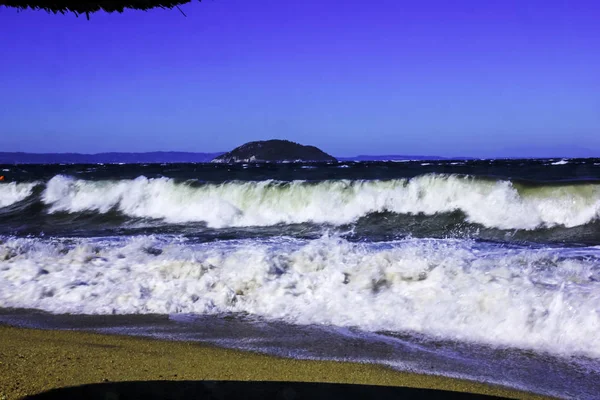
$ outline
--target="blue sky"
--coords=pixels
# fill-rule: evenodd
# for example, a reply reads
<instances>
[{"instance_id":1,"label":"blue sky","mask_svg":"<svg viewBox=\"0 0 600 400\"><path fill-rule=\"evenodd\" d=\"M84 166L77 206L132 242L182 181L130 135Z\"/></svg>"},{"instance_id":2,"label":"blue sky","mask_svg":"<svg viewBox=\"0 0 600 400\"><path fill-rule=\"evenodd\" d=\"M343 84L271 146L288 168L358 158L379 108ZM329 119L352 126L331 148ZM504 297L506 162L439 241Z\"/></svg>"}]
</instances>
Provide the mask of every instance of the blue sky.
<instances>
[{"instance_id":1,"label":"blue sky","mask_svg":"<svg viewBox=\"0 0 600 400\"><path fill-rule=\"evenodd\" d=\"M569 156L600 154L600 2L534 1L349 1L213 0L182 5L186 18L178 10L127 11L123 14L93 14L88 22L84 17L0 8L0 121L1 151L80 152L180 150L205 152L225 151L251 140L283 138L317 146L338 157L359 154L424 154L450 156L564 155Z\"/></svg>"}]
</instances>

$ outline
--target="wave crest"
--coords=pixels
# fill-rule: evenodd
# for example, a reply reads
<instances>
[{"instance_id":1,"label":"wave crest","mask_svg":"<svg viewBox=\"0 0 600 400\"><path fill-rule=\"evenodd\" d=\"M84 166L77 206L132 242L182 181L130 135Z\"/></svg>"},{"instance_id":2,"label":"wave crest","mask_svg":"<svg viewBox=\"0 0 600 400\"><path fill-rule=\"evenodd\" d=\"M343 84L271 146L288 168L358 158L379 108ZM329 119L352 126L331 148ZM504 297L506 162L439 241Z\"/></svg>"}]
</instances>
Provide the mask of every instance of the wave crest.
<instances>
[{"instance_id":1,"label":"wave crest","mask_svg":"<svg viewBox=\"0 0 600 400\"><path fill-rule=\"evenodd\" d=\"M33 190L37 183L18 183L13 182L9 183L0 183L0 208L7 207L23 200L30 196L33 192Z\"/></svg>"},{"instance_id":2,"label":"wave crest","mask_svg":"<svg viewBox=\"0 0 600 400\"><path fill-rule=\"evenodd\" d=\"M491 181L465 176L431 174L409 179L382 181L343 180L315 182L299 181L285 182L275 181L241 182L195 185L177 182L168 178L150 179L143 177L131 180L107 181L86 181L59 175L51 179L42 195L42 201L48 206L51 213L92 211L103 213L116 210L130 217L161 219L170 223L203 222L214 228L270 225L311 222L338 225L351 223L371 213L384 212L431 215L459 211L463 212L468 222L501 229L532 229L557 226L574 227L591 222L598 217L600 209L600 185L596 184L530 187L522 187L505 180Z\"/></svg>"}]
</instances>

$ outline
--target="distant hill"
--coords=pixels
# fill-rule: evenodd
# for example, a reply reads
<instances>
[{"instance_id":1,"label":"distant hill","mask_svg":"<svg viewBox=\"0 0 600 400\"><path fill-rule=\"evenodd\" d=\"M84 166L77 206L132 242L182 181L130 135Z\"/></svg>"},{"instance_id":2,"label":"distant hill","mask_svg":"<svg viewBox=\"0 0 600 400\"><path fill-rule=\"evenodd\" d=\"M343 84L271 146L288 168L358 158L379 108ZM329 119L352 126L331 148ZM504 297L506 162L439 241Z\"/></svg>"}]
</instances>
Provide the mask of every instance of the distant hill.
<instances>
[{"instance_id":1,"label":"distant hill","mask_svg":"<svg viewBox=\"0 0 600 400\"><path fill-rule=\"evenodd\" d=\"M217 163L256 162L293 162L297 161L308 162L312 161L323 162L338 161L334 157L326 153L314 146L307 146L285 140L267 140L250 142L238 147L231 151L216 157L211 161Z\"/></svg>"},{"instance_id":2,"label":"distant hill","mask_svg":"<svg viewBox=\"0 0 600 400\"><path fill-rule=\"evenodd\" d=\"M34 153L12 152L0 152L0 164L48 164L71 163L75 164L116 163L175 163L198 162L209 162L215 157L223 154L222 152L214 153L171 152L157 152L135 153L116 152L108 153L89 154L71 153Z\"/></svg>"},{"instance_id":3,"label":"distant hill","mask_svg":"<svg viewBox=\"0 0 600 400\"><path fill-rule=\"evenodd\" d=\"M249 142L227 153L223 152L205 153L181 152L151 152L141 153L115 152L92 154L70 153L35 153L13 152L0 152L0 164L77 164L120 163L130 164L141 163L162 163L213 162L251 162L252 156L256 162L307 161L336 161L336 158L313 146L304 146L293 142L282 140L271 140L265 141ZM337 161L384 161L407 160L433 160L474 159L470 157L449 157L414 155L360 155L352 157L337 157Z\"/></svg>"}]
</instances>

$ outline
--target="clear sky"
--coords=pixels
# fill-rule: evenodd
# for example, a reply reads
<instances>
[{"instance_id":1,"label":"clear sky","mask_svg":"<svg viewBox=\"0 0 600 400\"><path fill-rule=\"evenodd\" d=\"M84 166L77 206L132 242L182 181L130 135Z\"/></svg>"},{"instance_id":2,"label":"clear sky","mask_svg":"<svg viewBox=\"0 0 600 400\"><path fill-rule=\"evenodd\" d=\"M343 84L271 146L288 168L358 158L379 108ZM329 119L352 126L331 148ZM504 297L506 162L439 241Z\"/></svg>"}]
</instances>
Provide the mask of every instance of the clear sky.
<instances>
[{"instance_id":1,"label":"clear sky","mask_svg":"<svg viewBox=\"0 0 600 400\"><path fill-rule=\"evenodd\" d=\"M177 10L127 11L123 14L93 13L89 22L84 17L0 8L0 151L79 152L181 150L203 152L226 151L249 140L283 138L317 146L336 156L363 154L420 154L450 156L486 156L536 155L551 152L567 156L600 154L600 1L516 0L431 1L233 0L210 0L182 5L186 18Z\"/></svg>"}]
</instances>

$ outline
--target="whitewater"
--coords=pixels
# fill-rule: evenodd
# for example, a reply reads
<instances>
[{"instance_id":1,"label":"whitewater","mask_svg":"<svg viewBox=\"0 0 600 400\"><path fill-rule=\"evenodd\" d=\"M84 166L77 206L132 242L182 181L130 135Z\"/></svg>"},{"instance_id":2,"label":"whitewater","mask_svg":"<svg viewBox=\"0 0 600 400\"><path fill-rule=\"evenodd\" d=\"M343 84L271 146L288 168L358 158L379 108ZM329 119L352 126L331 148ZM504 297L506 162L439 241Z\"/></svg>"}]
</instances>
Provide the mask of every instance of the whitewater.
<instances>
[{"instance_id":1,"label":"whitewater","mask_svg":"<svg viewBox=\"0 0 600 400\"><path fill-rule=\"evenodd\" d=\"M6 180L0 183L0 323L47 329L80 329L174 340L189 340L288 357L371 362L402 370L487 382L562 398L597 399L600 363L600 159L547 159L543 160L421 160L397 162L186 164L0 165Z\"/></svg>"},{"instance_id":2,"label":"whitewater","mask_svg":"<svg viewBox=\"0 0 600 400\"><path fill-rule=\"evenodd\" d=\"M13 238L5 240L0 247L0 302L4 307L33 308L58 313L93 314L199 314L244 313L294 324L320 324L355 327L368 331L416 332L439 338L537 350L555 354L600 357L600 248L556 249L509 248L463 240L410 239L383 243L352 243L332 235L313 240L281 238L258 241L253 239L194 244L180 238L144 236L131 238L60 240Z\"/></svg>"},{"instance_id":3,"label":"whitewater","mask_svg":"<svg viewBox=\"0 0 600 400\"><path fill-rule=\"evenodd\" d=\"M428 174L408 179L375 180L279 181L274 180L252 181L231 181L219 183L202 183L190 180L181 182L168 177L150 178L143 176L134 179L112 180L84 180L62 175L53 176L44 186L41 199L49 214L91 212L104 214L115 211L129 217L161 220L167 223L202 222L213 228L260 226L306 223L341 225L352 223L368 215L379 213L418 215L432 215L456 212L464 213L465 221L490 228L529 230L559 226L569 228L583 225L596 221L600 212L600 183L576 184L572 183L530 186L504 179L493 180L467 176L439 174ZM0 207L5 207L23 200L32 194L33 184L11 184L0 186Z\"/></svg>"},{"instance_id":4,"label":"whitewater","mask_svg":"<svg viewBox=\"0 0 600 400\"><path fill-rule=\"evenodd\" d=\"M22 201L31 195L36 184L36 183L13 183L9 183L0 185L0 209Z\"/></svg>"}]
</instances>

